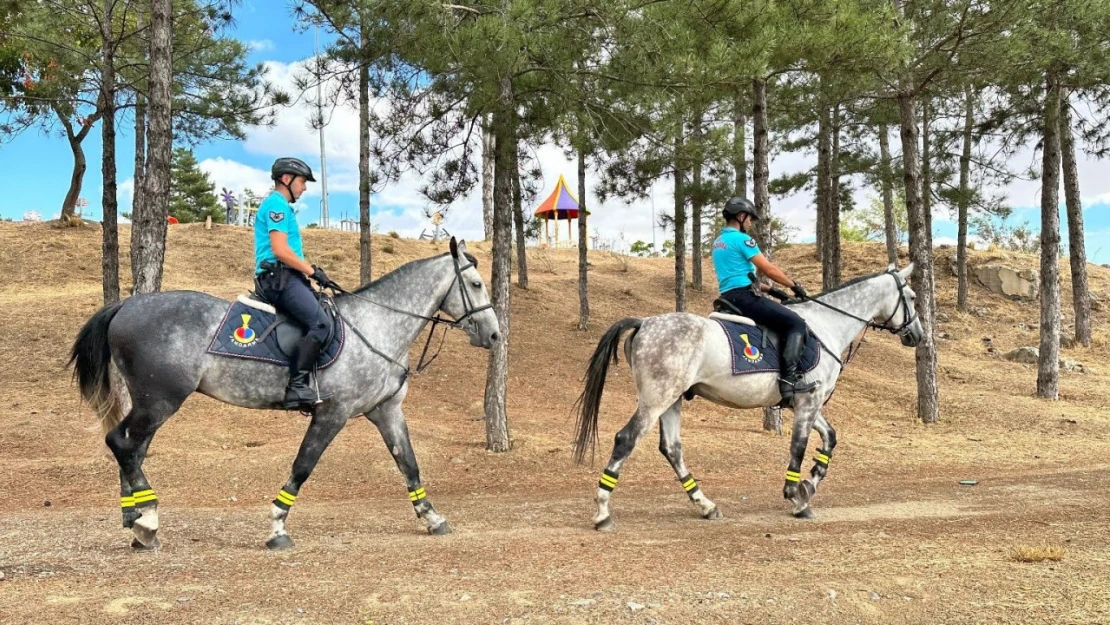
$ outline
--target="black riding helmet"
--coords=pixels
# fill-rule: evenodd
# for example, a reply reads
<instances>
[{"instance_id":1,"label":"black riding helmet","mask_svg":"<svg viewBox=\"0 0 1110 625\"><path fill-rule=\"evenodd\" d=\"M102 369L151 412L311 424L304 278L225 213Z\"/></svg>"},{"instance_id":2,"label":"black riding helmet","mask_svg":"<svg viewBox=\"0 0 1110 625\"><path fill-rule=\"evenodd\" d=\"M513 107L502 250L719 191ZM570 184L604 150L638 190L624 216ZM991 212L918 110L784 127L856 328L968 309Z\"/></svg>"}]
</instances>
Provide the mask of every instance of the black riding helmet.
<instances>
[{"instance_id":1,"label":"black riding helmet","mask_svg":"<svg viewBox=\"0 0 1110 625\"><path fill-rule=\"evenodd\" d=\"M726 201L723 211L723 215L726 220L737 219L741 213L745 213L751 216L754 221L760 218L753 203L745 197L739 196L734 196Z\"/></svg>"},{"instance_id":2,"label":"black riding helmet","mask_svg":"<svg viewBox=\"0 0 1110 625\"><path fill-rule=\"evenodd\" d=\"M305 162L297 158L291 157L283 157L277 159L273 164L271 170L271 178L278 184L283 184L280 179L282 175L287 174L304 177L307 182L316 182L311 169ZM285 185L290 192L291 203L295 202L296 198L292 196L291 190Z\"/></svg>"}]
</instances>

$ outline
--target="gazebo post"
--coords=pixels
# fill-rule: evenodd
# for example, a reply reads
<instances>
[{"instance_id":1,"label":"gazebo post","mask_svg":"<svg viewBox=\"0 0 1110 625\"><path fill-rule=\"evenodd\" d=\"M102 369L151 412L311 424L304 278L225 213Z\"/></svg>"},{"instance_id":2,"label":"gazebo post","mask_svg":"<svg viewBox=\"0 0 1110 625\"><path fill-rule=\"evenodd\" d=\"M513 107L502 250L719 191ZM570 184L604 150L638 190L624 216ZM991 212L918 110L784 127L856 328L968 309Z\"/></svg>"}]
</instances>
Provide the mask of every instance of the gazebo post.
<instances>
[{"instance_id":1,"label":"gazebo post","mask_svg":"<svg viewBox=\"0 0 1110 625\"><path fill-rule=\"evenodd\" d=\"M554 247L557 249L559 246L559 235L558 226L559 214L558 210L554 211L555 219L554 232L555 230L555 242Z\"/></svg>"}]
</instances>

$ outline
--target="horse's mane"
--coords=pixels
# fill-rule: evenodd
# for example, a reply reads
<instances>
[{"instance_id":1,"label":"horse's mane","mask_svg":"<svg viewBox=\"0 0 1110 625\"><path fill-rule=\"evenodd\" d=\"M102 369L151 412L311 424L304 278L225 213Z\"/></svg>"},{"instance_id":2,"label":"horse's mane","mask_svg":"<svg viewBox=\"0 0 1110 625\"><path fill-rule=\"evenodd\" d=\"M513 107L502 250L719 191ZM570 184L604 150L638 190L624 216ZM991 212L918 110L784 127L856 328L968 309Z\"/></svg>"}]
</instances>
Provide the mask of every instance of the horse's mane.
<instances>
[{"instance_id":1,"label":"horse's mane","mask_svg":"<svg viewBox=\"0 0 1110 625\"><path fill-rule=\"evenodd\" d=\"M450 255L450 252L445 252L434 256L418 259L406 263L370 282L361 285L352 293L360 294L372 289L387 280L393 279L406 273L413 268L424 263ZM463 252L464 257L477 268L478 265L478 259L468 252Z\"/></svg>"},{"instance_id":2,"label":"horse's mane","mask_svg":"<svg viewBox=\"0 0 1110 625\"><path fill-rule=\"evenodd\" d=\"M831 289L822 292L810 297L819 297L837 292L859 283L866 281L879 276L886 275L889 271L882 271L871 274L855 277Z\"/></svg>"}]
</instances>

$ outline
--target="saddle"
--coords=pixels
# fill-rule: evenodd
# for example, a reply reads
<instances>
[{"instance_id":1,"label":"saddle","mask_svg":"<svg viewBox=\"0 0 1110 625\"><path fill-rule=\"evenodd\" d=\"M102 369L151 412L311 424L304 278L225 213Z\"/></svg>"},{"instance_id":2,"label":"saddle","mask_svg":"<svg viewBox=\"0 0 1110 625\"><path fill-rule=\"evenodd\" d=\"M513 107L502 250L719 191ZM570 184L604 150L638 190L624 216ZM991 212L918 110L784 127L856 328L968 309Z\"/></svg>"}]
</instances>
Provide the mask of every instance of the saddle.
<instances>
[{"instance_id":1,"label":"saddle","mask_svg":"<svg viewBox=\"0 0 1110 625\"><path fill-rule=\"evenodd\" d=\"M275 307L256 292L245 295L240 294L228 309L207 351L216 355L243 358L287 366L296 353L297 344L306 333L306 329L297 321L277 311ZM316 364L317 369L323 369L334 363L342 349L345 339L345 331L334 304L330 298L323 298L320 303L327 317L328 334Z\"/></svg>"},{"instance_id":2,"label":"saddle","mask_svg":"<svg viewBox=\"0 0 1110 625\"><path fill-rule=\"evenodd\" d=\"M732 374L737 375L779 371L780 356L779 352L781 337L773 337L771 331L747 317L733 304L719 297L713 304L714 310L709 316L721 325L729 341L732 360ZM820 344L813 332L807 332L804 351L798 366L799 372L806 373L813 370L820 363Z\"/></svg>"}]
</instances>

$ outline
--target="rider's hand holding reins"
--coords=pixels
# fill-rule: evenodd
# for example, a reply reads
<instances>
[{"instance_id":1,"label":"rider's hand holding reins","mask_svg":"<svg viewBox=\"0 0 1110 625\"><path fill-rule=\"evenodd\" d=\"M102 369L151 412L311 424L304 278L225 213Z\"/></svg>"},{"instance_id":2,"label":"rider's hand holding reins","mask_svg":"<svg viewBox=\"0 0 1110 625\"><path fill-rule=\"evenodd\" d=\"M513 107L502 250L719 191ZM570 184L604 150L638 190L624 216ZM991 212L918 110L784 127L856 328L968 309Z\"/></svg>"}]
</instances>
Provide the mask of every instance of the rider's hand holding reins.
<instances>
[{"instance_id":1,"label":"rider's hand holding reins","mask_svg":"<svg viewBox=\"0 0 1110 625\"><path fill-rule=\"evenodd\" d=\"M329 288L341 292L344 290L340 286L329 278L323 269L317 266L313 265L313 272L309 277L318 283L323 288Z\"/></svg>"},{"instance_id":2,"label":"rider's hand holding reins","mask_svg":"<svg viewBox=\"0 0 1110 625\"><path fill-rule=\"evenodd\" d=\"M800 299L807 299L808 295L805 290L803 286L798 282L794 282L792 286L790 287L794 294Z\"/></svg>"}]
</instances>

